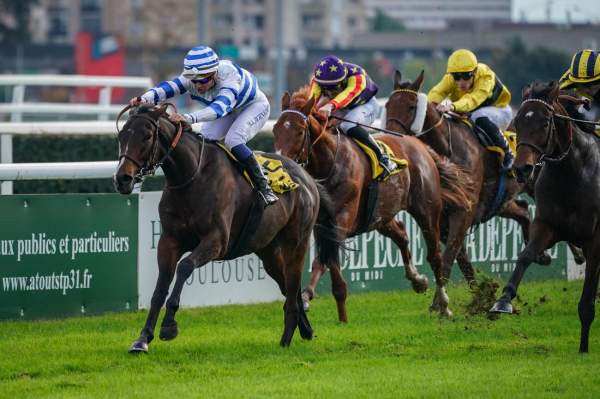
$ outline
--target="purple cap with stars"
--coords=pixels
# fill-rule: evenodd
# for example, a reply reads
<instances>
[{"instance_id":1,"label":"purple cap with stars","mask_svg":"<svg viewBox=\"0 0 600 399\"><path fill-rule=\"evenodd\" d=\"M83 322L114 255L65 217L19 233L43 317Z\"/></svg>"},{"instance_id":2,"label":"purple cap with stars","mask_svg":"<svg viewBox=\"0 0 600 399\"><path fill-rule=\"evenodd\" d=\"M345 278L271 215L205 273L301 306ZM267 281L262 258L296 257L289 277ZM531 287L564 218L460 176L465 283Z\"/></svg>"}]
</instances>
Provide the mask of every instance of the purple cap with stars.
<instances>
[{"instance_id":1,"label":"purple cap with stars","mask_svg":"<svg viewBox=\"0 0 600 399\"><path fill-rule=\"evenodd\" d=\"M348 71L342 60L335 56L330 55L323 58L314 68L314 79L318 84L326 86L335 85L346 78Z\"/></svg>"}]
</instances>

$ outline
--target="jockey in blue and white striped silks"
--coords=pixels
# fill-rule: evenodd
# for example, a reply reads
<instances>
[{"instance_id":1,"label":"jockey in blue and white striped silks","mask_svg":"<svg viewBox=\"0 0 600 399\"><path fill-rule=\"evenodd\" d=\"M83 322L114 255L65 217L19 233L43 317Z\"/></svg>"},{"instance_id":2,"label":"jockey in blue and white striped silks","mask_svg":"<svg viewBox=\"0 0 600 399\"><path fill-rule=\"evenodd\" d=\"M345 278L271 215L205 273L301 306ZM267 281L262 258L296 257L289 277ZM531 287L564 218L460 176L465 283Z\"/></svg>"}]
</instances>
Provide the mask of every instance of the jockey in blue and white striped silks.
<instances>
[{"instance_id":1,"label":"jockey in blue and white striped silks","mask_svg":"<svg viewBox=\"0 0 600 399\"><path fill-rule=\"evenodd\" d=\"M140 101L131 100L129 104L136 105L140 102L157 104L170 98L187 92L197 103L199 110L181 115L171 115L170 119L176 122L183 119L189 123L203 122L202 133L205 138L212 140L224 140L225 144L241 162L246 165L266 203L271 204L278 199L268 186L252 152L245 144L255 136L268 120L270 112L270 105L266 96L259 88L256 76L229 60L220 60L214 50L206 46L199 46L191 49L185 56L182 74L172 80L162 82L142 95Z\"/></svg>"}]
</instances>

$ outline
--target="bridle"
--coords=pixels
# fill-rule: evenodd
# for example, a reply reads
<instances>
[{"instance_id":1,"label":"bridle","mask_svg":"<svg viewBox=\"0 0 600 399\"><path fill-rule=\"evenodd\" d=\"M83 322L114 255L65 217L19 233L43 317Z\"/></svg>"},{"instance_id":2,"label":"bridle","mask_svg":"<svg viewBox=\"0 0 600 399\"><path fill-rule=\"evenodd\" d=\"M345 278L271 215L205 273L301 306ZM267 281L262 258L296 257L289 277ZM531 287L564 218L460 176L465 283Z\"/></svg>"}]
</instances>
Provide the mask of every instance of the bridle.
<instances>
[{"instance_id":1,"label":"bridle","mask_svg":"<svg viewBox=\"0 0 600 399\"><path fill-rule=\"evenodd\" d=\"M155 119L144 113L129 115L128 122L134 119L143 119L151 123L153 127L152 132L152 144L151 155L144 161L139 160L126 153L119 154L119 162L124 158L132 162L139 169L134 178L135 183L143 181L144 177L155 174L156 170L163 165L163 164L169 157L181 139L183 130L183 124L179 121L177 132L170 144L164 156L159 161L154 162L158 152L159 146L159 136L160 132L159 119ZM201 154L197 170L188 181L181 185L169 187L170 188L178 188L186 186L194 180L200 168L202 158ZM119 132L118 123L123 114L132 107L128 105L120 112L117 118L117 129ZM172 104L166 102L165 109L169 106L176 107ZM202 147L202 154L204 149L204 144Z\"/></svg>"},{"instance_id":2,"label":"bridle","mask_svg":"<svg viewBox=\"0 0 600 399\"><path fill-rule=\"evenodd\" d=\"M312 147L323 137L327 125L325 124L321 133L313 143L310 138L310 124L309 117L300 111L292 109L286 109L281 112L281 116L285 113L290 113L298 115L301 117L305 125L303 132L303 142L301 147L296 156L292 158L293 160L305 169L308 167L309 163L310 155L312 151ZM338 155L340 136L339 128L336 128L336 145L333 162L329 172L326 177L319 179L314 179L318 182L323 182L328 180L332 175Z\"/></svg>"},{"instance_id":3,"label":"bridle","mask_svg":"<svg viewBox=\"0 0 600 399\"><path fill-rule=\"evenodd\" d=\"M560 162L568 155L571 149L573 141L573 127L571 123L568 124L569 128L568 136L569 138L569 142L567 148L557 156L549 156L551 148L556 131L555 117L563 117L566 115L558 114L553 105L543 100L534 98L530 99L527 99L522 102L521 109L524 103L533 102L542 104L551 113L545 118L549 123L546 132L546 139L543 148L534 143L520 140L517 145L517 151L520 146L526 146L535 150L539 155L536 166L540 166L545 162ZM563 111L565 110L560 104L556 103ZM569 118L560 118L569 120ZM521 114L522 110L518 112Z\"/></svg>"},{"instance_id":4,"label":"bridle","mask_svg":"<svg viewBox=\"0 0 600 399\"><path fill-rule=\"evenodd\" d=\"M386 118L386 122L389 121L396 122L407 132L409 132L412 136L417 137L421 136L425 134L442 125L444 119L443 113L437 122L428 128L420 132L416 132L412 131L411 126L407 127L404 122L399 119L400 118L388 117ZM411 89L395 89L390 95L390 99L394 94L403 92L413 94L416 98L420 94L416 91ZM417 115L416 111L411 122L412 125ZM449 124L448 126L449 130L450 128Z\"/></svg>"}]
</instances>

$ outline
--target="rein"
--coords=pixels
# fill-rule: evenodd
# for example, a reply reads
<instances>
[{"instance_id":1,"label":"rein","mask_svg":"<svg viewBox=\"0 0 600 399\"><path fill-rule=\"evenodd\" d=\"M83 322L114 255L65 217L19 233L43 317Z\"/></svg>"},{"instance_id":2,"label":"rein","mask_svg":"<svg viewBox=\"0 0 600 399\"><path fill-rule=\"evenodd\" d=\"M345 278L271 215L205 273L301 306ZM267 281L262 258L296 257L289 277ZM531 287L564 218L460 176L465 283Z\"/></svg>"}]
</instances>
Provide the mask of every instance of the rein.
<instances>
[{"instance_id":1,"label":"rein","mask_svg":"<svg viewBox=\"0 0 600 399\"><path fill-rule=\"evenodd\" d=\"M180 141L183 131L183 123L178 121L178 128L175 136L171 142L164 156L158 162L153 163L159 148L159 138L160 132L159 119L155 119L145 114L135 114L130 116L128 120L136 118L144 119L150 122L153 126L152 135L153 139L151 155L145 162L141 162L125 153L119 154L119 161L123 158L127 159L134 163L139 169L138 173L133 177L136 182L142 182L144 177L155 174L157 169L162 166L164 162L168 159L175 148ZM187 185L196 178L201 166L202 157L204 150L204 136L203 138L203 144L200 158L198 168L189 180L182 184L175 186L167 186L167 188L176 189ZM118 124L121 117L126 111L133 107L128 105L118 114L116 122L117 130L119 132ZM163 104L164 110L170 106L174 108L176 113L176 107L170 103Z\"/></svg>"},{"instance_id":2,"label":"rein","mask_svg":"<svg viewBox=\"0 0 600 399\"><path fill-rule=\"evenodd\" d=\"M554 163L562 161L569 153L572 147L573 139L573 126L569 123L569 142L567 148L562 153L555 157L548 155L554 137L557 133L555 121L556 117L567 120L573 120L573 118L560 114L558 114L553 105L541 99L527 99L522 102L521 106L528 102L532 102L541 103L544 107L550 111L550 115L546 118L551 122L548 131L546 141L544 145L544 149L536 144L524 141L520 141L517 145L517 150L519 146L527 146L533 149L540 154L536 166L541 166L546 161ZM557 103L563 110L565 109Z\"/></svg>"},{"instance_id":3,"label":"rein","mask_svg":"<svg viewBox=\"0 0 600 399\"><path fill-rule=\"evenodd\" d=\"M449 153L448 157L452 157L452 132L451 125L446 119L445 114L442 113L438 121L427 129L423 130L419 133L412 131L412 129L404 124L404 122L397 118L389 117L388 116L387 121L397 122L406 131L410 132L413 137L419 137L441 126L445 119L448 130L448 149ZM392 91L390 97L396 93L401 93L403 92L412 94L418 97L419 93L417 91L409 89L397 89ZM452 112L447 113L453 117L457 117L459 115ZM415 113L415 119L416 117L416 111Z\"/></svg>"},{"instance_id":4,"label":"rein","mask_svg":"<svg viewBox=\"0 0 600 399\"><path fill-rule=\"evenodd\" d=\"M313 143L310 139L310 121L309 116L307 116L303 113L297 110L292 109L282 110L281 114L288 113L298 114L306 124L306 128L304 130L302 146L298 154L294 157L294 161L306 169L309 163L310 155L312 148L323 136L327 125L325 124L321 133ZM336 128L336 145L332 165L329 172L326 177L319 179L315 178L315 181L322 183L328 180L333 174L339 151L340 134L339 129ZM304 161L300 161L300 157L306 153L306 157Z\"/></svg>"}]
</instances>

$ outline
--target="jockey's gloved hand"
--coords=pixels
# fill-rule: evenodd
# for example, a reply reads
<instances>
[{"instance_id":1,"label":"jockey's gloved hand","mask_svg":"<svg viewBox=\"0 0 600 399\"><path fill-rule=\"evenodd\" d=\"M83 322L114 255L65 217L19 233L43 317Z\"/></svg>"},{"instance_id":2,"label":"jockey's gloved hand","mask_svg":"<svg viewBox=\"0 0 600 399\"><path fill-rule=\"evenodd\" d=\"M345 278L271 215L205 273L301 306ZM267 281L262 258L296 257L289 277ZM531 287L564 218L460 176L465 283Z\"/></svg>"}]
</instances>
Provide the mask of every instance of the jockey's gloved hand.
<instances>
[{"instance_id":1,"label":"jockey's gloved hand","mask_svg":"<svg viewBox=\"0 0 600 399\"><path fill-rule=\"evenodd\" d=\"M184 117L186 116L177 113L173 113L169 115L169 120L174 123L188 123L188 120Z\"/></svg>"},{"instance_id":2,"label":"jockey's gloved hand","mask_svg":"<svg viewBox=\"0 0 600 399\"><path fill-rule=\"evenodd\" d=\"M319 109L319 112L325 114L325 115L328 119L329 117L333 111L334 106L330 102Z\"/></svg>"},{"instance_id":3,"label":"jockey's gloved hand","mask_svg":"<svg viewBox=\"0 0 600 399\"><path fill-rule=\"evenodd\" d=\"M146 102L142 97L138 96L129 100L129 104L132 108L133 107L137 106Z\"/></svg>"},{"instance_id":4,"label":"jockey's gloved hand","mask_svg":"<svg viewBox=\"0 0 600 399\"><path fill-rule=\"evenodd\" d=\"M444 113L455 110L454 109L454 105L451 100L447 99L444 99L441 103L436 106L436 109L440 112Z\"/></svg>"}]
</instances>

